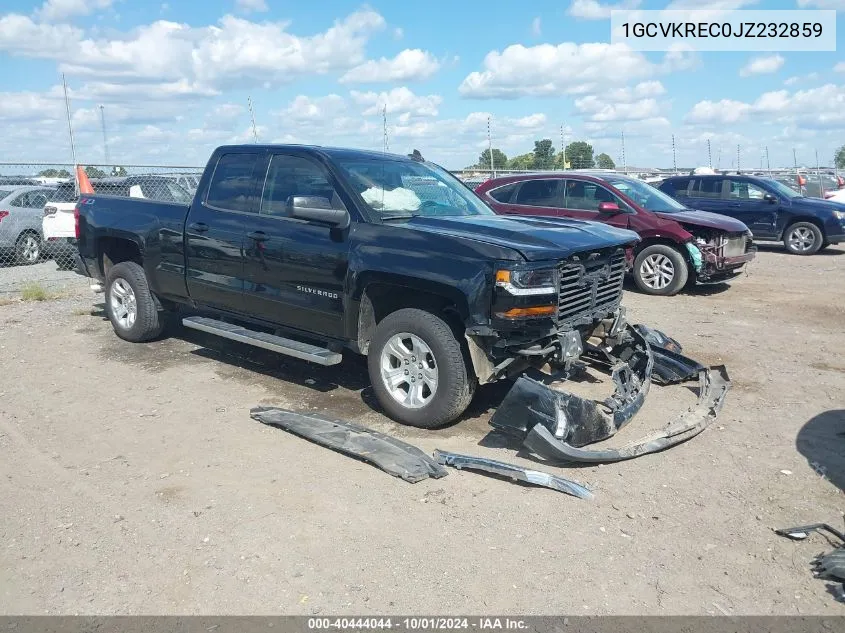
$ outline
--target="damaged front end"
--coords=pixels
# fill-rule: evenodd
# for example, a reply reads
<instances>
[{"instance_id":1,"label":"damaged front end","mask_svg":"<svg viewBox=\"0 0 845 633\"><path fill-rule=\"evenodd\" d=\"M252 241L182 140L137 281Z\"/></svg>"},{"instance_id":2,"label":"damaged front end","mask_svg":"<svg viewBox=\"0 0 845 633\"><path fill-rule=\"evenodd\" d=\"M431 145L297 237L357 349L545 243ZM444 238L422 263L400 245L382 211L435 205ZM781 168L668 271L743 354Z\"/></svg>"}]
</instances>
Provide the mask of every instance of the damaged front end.
<instances>
[{"instance_id":1,"label":"damaged front end","mask_svg":"<svg viewBox=\"0 0 845 633\"><path fill-rule=\"evenodd\" d=\"M685 244L690 262L695 272L696 280L701 283L713 283L726 280L739 275L742 271L743 266L755 258L757 249L753 242L752 234L748 230L744 233L727 233L718 230L693 227L684 227L694 235L693 240Z\"/></svg>"},{"instance_id":2,"label":"damaged front end","mask_svg":"<svg viewBox=\"0 0 845 633\"><path fill-rule=\"evenodd\" d=\"M660 332L640 325L621 324L618 317L610 328L603 321L585 342L584 358L607 369L611 373L614 391L610 397L600 402L551 388L526 376L520 376L489 422L494 428L522 440L524 447L546 459L580 462L611 462L629 459L668 448L694 437L710 424L721 408L730 383L725 366L707 368L681 354L680 345ZM652 382L663 385L687 381L696 377L699 382L699 398L696 404L657 433L618 449L589 450L582 447L611 438L633 418L642 407Z\"/></svg>"}]
</instances>

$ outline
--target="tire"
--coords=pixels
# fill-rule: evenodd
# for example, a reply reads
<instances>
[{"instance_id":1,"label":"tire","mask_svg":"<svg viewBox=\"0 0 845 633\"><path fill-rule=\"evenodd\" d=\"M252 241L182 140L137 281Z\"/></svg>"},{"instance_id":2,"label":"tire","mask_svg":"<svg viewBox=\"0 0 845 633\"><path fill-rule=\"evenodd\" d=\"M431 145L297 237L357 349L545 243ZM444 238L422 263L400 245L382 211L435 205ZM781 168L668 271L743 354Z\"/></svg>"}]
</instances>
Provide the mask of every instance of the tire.
<instances>
[{"instance_id":1,"label":"tire","mask_svg":"<svg viewBox=\"0 0 845 633\"><path fill-rule=\"evenodd\" d=\"M671 296L676 294L686 285L689 278L689 269L686 259L676 248L663 244L653 244L642 249L635 259L633 271L634 280L638 288L646 294L658 296Z\"/></svg>"},{"instance_id":2,"label":"tire","mask_svg":"<svg viewBox=\"0 0 845 633\"><path fill-rule=\"evenodd\" d=\"M134 262L121 262L111 267L108 273L105 295L106 311L116 333L120 338L132 342L143 342L151 340L160 335L163 329L163 323L156 306L142 267Z\"/></svg>"},{"instance_id":3,"label":"tire","mask_svg":"<svg viewBox=\"0 0 845 633\"><path fill-rule=\"evenodd\" d=\"M16 263L20 265L31 265L37 263L40 259L43 251L41 238L39 234L33 231L26 231L18 237L15 246L15 255Z\"/></svg>"},{"instance_id":4,"label":"tire","mask_svg":"<svg viewBox=\"0 0 845 633\"><path fill-rule=\"evenodd\" d=\"M477 382L475 376L468 372L466 358L454 331L446 322L434 314L418 309L402 309L388 315L377 326L368 351L368 371L373 389L382 407L389 417L403 424L420 428L435 428L453 421L466 410L473 397ZM392 387L388 384L391 372L398 372ZM416 376L409 372L412 368L416 370Z\"/></svg>"},{"instance_id":5,"label":"tire","mask_svg":"<svg viewBox=\"0 0 845 633\"><path fill-rule=\"evenodd\" d=\"M799 255L811 255L816 253L821 249L824 242L824 237L818 226L811 222L796 222L789 226L784 232L783 240L788 253Z\"/></svg>"}]
</instances>

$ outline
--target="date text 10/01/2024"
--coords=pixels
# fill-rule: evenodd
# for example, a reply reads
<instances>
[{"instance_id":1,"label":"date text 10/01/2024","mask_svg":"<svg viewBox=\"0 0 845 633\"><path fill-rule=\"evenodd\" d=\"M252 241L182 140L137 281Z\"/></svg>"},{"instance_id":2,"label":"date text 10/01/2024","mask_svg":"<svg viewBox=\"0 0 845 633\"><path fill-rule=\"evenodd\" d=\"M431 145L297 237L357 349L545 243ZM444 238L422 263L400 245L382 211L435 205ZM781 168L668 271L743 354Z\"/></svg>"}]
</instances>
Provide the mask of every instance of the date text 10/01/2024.
<instances>
[{"instance_id":1,"label":"date text 10/01/2024","mask_svg":"<svg viewBox=\"0 0 845 633\"><path fill-rule=\"evenodd\" d=\"M398 618L308 618L308 630L365 630L372 629L408 631L425 630L517 630L527 629L527 625L523 620L508 618L482 617L474 618L430 618L420 617Z\"/></svg>"}]
</instances>

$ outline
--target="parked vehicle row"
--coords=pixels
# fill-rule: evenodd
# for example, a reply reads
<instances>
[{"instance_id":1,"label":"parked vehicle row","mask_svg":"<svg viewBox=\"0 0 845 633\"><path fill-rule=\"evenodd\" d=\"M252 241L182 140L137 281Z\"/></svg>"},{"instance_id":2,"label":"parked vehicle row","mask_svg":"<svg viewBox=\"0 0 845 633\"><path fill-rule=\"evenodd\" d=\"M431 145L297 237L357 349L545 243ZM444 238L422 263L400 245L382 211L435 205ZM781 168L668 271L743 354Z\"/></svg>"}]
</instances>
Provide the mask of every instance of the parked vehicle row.
<instances>
[{"instance_id":1,"label":"parked vehicle row","mask_svg":"<svg viewBox=\"0 0 845 633\"><path fill-rule=\"evenodd\" d=\"M36 182L31 179L11 178L7 177L0 184L0 261L12 262L19 265L35 264L45 256L55 258L59 268L73 268L75 260L69 249L75 248L75 232L74 209L79 198L74 181L62 182L55 186L35 184L19 184L23 182ZM175 179L163 176L142 175L138 176L91 179L95 190L114 195L172 201L189 201L192 197Z\"/></svg>"}]
</instances>

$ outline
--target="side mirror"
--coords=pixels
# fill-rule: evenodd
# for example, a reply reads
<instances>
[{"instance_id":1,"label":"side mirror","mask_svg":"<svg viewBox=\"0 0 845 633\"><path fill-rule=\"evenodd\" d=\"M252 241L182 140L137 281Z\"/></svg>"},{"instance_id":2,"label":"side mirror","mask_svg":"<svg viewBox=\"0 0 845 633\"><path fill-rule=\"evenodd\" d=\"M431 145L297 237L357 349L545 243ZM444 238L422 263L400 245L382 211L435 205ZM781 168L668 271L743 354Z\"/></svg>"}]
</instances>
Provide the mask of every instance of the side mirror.
<instances>
[{"instance_id":1,"label":"side mirror","mask_svg":"<svg viewBox=\"0 0 845 633\"><path fill-rule=\"evenodd\" d=\"M347 209L333 207L331 201L327 198L319 196L292 196L287 199L288 214L295 218L324 223L340 228L346 228L349 224L350 218Z\"/></svg>"},{"instance_id":2,"label":"side mirror","mask_svg":"<svg viewBox=\"0 0 845 633\"><path fill-rule=\"evenodd\" d=\"M598 213L604 215L615 215L621 213L621 210L619 206L616 202L600 202L598 206Z\"/></svg>"},{"instance_id":3,"label":"side mirror","mask_svg":"<svg viewBox=\"0 0 845 633\"><path fill-rule=\"evenodd\" d=\"M773 204L777 202L777 197L770 193L766 193L763 197L763 200Z\"/></svg>"}]
</instances>

